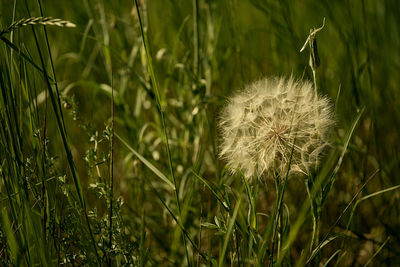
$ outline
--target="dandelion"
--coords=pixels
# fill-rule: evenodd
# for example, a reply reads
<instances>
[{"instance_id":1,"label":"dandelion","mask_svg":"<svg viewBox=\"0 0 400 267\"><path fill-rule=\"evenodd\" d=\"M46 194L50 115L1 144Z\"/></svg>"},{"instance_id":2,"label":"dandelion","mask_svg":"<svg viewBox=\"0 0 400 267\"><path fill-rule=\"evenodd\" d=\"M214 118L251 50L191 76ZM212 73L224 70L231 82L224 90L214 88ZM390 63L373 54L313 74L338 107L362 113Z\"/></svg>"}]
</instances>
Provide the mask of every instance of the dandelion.
<instances>
[{"instance_id":1,"label":"dandelion","mask_svg":"<svg viewBox=\"0 0 400 267\"><path fill-rule=\"evenodd\" d=\"M220 151L220 157L226 160L231 171L241 170L247 178L259 177L268 173L283 177L289 169L289 174L297 173L308 174L314 168L321 153L328 144L328 131L333 124L331 104L328 99L317 95L314 91L311 83L282 78L265 78L247 86L244 91L237 94L230 98L229 102L222 112L219 125L222 137Z\"/></svg>"}]
</instances>

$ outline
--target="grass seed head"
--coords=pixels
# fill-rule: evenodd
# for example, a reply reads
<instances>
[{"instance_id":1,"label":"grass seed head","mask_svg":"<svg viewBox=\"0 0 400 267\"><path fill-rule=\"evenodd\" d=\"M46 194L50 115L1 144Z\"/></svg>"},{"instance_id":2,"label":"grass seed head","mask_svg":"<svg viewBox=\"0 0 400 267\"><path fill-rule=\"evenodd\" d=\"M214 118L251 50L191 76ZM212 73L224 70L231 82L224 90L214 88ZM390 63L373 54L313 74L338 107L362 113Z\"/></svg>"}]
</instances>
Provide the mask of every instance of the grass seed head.
<instances>
[{"instance_id":1,"label":"grass seed head","mask_svg":"<svg viewBox=\"0 0 400 267\"><path fill-rule=\"evenodd\" d=\"M49 26L68 27L77 27L74 23L64 20L58 18L46 17L32 17L30 18L26 18L16 21L10 25L7 29L3 30L0 31L0 37L4 34L8 33L22 27L25 27L31 25L45 25Z\"/></svg>"}]
</instances>

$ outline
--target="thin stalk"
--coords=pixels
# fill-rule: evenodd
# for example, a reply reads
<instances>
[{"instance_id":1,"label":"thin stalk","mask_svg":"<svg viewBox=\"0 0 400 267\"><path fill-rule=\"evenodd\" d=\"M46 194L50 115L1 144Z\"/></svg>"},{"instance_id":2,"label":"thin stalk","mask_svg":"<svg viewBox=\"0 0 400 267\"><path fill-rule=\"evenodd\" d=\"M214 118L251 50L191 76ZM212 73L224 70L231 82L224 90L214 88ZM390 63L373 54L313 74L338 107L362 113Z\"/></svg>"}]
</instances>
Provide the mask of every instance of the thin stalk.
<instances>
[{"instance_id":1,"label":"thin stalk","mask_svg":"<svg viewBox=\"0 0 400 267\"><path fill-rule=\"evenodd\" d=\"M46 182L45 182L47 178L46 175L46 167L45 165L46 159L47 143L46 145L47 125L47 116L48 98L47 100L48 94L48 88L45 88L45 98L44 109L43 130L43 136L42 140L43 152L42 166L43 170L42 181L42 190L43 212L43 224L42 228L44 239L45 241L46 239L46 222L47 224L46 210L48 203L46 203L47 198L46 197ZM45 34L46 41L49 49L47 34L46 27L43 27ZM40 11L42 17L43 15L42 7L40 1L38 1ZM53 69L53 74L56 78L54 68ZM51 54L49 50L49 54L51 58ZM55 77L55 81L56 83L56 79Z\"/></svg>"},{"instance_id":2,"label":"thin stalk","mask_svg":"<svg viewBox=\"0 0 400 267\"><path fill-rule=\"evenodd\" d=\"M312 67L313 78L315 93L316 97L318 94L317 83L316 74L316 70L313 68Z\"/></svg>"},{"instance_id":3,"label":"thin stalk","mask_svg":"<svg viewBox=\"0 0 400 267\"><path fill-rule=\"evenodd\" d=\"M210 261L208 255L202 253L196 244L191 238L189 234L185 228L183 226L180 220L179 220L161 197L160 195L150 181L149 184L151 187L151 188L158 198L163 206L167 209L168 213L172 216L173 219L181 230L182 230L182 232L186 237L192 245L193 247L199 254L206 263L209 263Z\"/></svg>"},{"instance_id":4,"label":"thin stalk","mask_svg":"<svg viewBox=\"0 0 400 267\"><path fill-rule=\"evenodd\" d=\"M47 207L46 199L47 201L46 194L46 163L46 156L47 146L46 142L47 122L47 105L48 103L47 98L48 90L49 89L45 88L45 96L44 111L43 128L42 149L43 149L42 154L42 167L43 171L42 178L42 193L43 209L42 228L44 240L46 240L47 239L46 234L46 227L47 222L46 205Z\"/></svg>"},{"instance_id":5,"label":"thin stalk","mask_svg":"<svg viewBox=\"0 0 400 267\"><path fill-rule=\"evenodd\" d=\"M196 78L197 78L199 66L199 34L198 15L199 15L198 10L198 0L194 0L192 1L193 9L193 32L194 30L193 39L194 50L193 61L194 69L193 71Z\"/></svg>"},{"instance_id":6,"label":"thin stalk","mask_svg":"<svg viewBox=\"0 0 400 267\"><path fill-rule=\"evenodd\" d=\"M310 202L310 206L312 210L311 215L312 213L312 221L313 225L312 232L312 236L310 245L309 250L309 255L312 255L314 244L316 244L318 243L319 235L319 214L315 214L313 209L314 207L313 199L312 196L309 185L307 179L305 182L307 194L309 198Z\"/></svg>"},{"instance_id":7,"label":"thin stalk","mask_svg":"<svg viewBox=\"0 0 400 267\"><path fill-rule=\"evenodd\" d=\"M312 234L312 238L310 246L310 255L311 255L313 250L314 244L318 244L319 236L319 219L318 217L313 215L312 221L313 223Z\"/></svg>"},{"instance_id":8,"label":"thin stalk","mask_svg":"<svg viewBox=\"0 0 400 267\"><path fill-rule=\"evenodd\" d=\"M311 39L310 41L310 68L312 69L315 94L315 98L319 97L318 96L318 90L316 74L316 69L319 65L318 52L316 47L316 38L312 39L315 40L315 45ZM319 227L318 225L319 221L319 214L315 214L313 210L311 213L312 215L313 228L312 229L312 239L311 239L309 255L311 255L313 250L314 243L318 243ZM314 205L313 201L307 181L306 182L306 186L308 197L309 195L311 209L313 209ZM316 166L320 165L319 164L319 162L317 158ZM317 111L317 115L319 119L319 111ZM315 47L313 50L314 45ZM316 58L317 60L314 59Z\"/></svg>"},{"instance_id":9,"label":"thin stalk","mask_svg":"<svg viewBox=\"0 0 400 267\"><path fill-rule=\"evenodd\" d=\"M390 236L389 236L373 255L371 257L364 266L365 267L367 267L372 261L379 253L390 239Z\"/></svg>"},{"instance_id":10,"label":"thin stalk","mask_svg":"<svg viewBox=\"0 0 400 267\"><path fill-rule=\"evenodd\" d=\"M152 63L152 56L151 58L149 43L147 37L147 33L145 33L137 0L133 0L135 4L141 31L142 39L144 46L145 51L148 64L148 68L149 70L152 83L155 93L157 105L159 112L165 139L165 143L166 147L169 166L170 174L173 180L175 196L177 204L179 217L181 217L181 208L179 198L179 191L173 169L172 163L172 159L169 144L169 140L165 122L164 111L157 81ZM191 265L187 248L186 239L184 235L183 238L184 244L187 261L189 266Z\"/></svg>"},{"instance_id":11,"label":"thin stalk","mask_svg":"<svg viewBox=\"0 0 400 267\"><path fill-rule=\"evenodd\" d=\"M277 237L278 225L280 222L281 214L281 210L283 199L284 194L286 186L286 178L283 182L278 180L276 186L276 190L277 198L275 203L273 219L274 220L273 224L272 241L271 253L269 259L269 266L273 266L274 259L273 258L275 246ZM277 254L277 258L279 258L279 253L280 249L279 247L281 243L281 242L278 241ZM276 179L281 179L280 177L276 177Z\"/></svg>"},{"instance_id":12,"label":"thin stalk","mask_svg":"<svg viewBox=\"0 0 400 267\"><path fill-rule=\"evenodd\" d=\"M14 0L13 8L12 23L16 22L15 21L16 7L16 2L18 1ZM11 65L13 55L13 51L11 49L10 54L10 70L12 71L13 68L11 68L12 64ZM11 31L10 36L10 41L13 42L14 38L14 31Z\"/></svg>"},{"instance_id":13,"label":"thin stalk","mask_svg":"<svg viewBox=\"0 0 400 267\"><path fill-rule=\"evenodd\" d=\"M201 244L202 236L202 230L203 208L203 203L201 200L200 205L200 219L199 223L200 227L199 231L198 246L200 252L201 250L202 242ZM200 255L201 254L197 253L197 258L196 267L199 267L200 261ZM201 196L200 197L201 199Z\"/></svg>"},{"instance_id":14,"label":"thin stalk","mask_svg":"<svg viewBox=\"0 0 400 267\"><path fill-rule=\"evenodd\" d=\"M114 152L114 145L113 141L114 133L114 91L113 80L113 76L112 74L111 81L111 126L110 147L110 173L109 177L110 193L110 198L109 219L109 248L110 252L109 252L111 255L112 248L112 233L113 231L112 227L113 221L112 219L113 215L113 198L114 176L113 168ZM108 263L110 267L112 259L110 254L109 256Z\"/></svg>"}]
</instances>

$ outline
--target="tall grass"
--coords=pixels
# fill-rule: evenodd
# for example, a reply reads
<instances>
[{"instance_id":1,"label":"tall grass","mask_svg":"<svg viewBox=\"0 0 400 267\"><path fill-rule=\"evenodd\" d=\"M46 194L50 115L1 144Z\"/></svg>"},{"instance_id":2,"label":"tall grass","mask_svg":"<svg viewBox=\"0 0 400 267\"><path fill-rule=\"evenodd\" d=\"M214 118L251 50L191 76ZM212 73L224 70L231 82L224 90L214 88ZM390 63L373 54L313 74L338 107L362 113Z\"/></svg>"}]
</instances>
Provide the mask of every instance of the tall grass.
<instances>
[{"instance_id":1,"label":"tall grass","mask_svg":"<svg viewBox=\"0 0 400 267\"><path fill-rule=\"evenodd\" d=\"M0 122L0 265L11 266L123 266L127 265L142 266L354 266L366 265L393 266L400 260L399 223L399 107L399 26L396 22L400 9L394 1L382 3L370 0L355 3L346 1L239 1L235 0L110 1L87 0L81 1L0 1ZM228 97L248 83L262 76L293 76L318 82L318 92L333 99L336 123L331 147L320 161L318 169L307 178L293 177L281 182L273 179L247 180L240 171L232 174L218 157L220 140L218 128L219 114ZM317 34L320 65L316 72L309 68L308 53L298 53L312 28L318 28L325 16L325 28Z\"/></svg>"}]
</instances>

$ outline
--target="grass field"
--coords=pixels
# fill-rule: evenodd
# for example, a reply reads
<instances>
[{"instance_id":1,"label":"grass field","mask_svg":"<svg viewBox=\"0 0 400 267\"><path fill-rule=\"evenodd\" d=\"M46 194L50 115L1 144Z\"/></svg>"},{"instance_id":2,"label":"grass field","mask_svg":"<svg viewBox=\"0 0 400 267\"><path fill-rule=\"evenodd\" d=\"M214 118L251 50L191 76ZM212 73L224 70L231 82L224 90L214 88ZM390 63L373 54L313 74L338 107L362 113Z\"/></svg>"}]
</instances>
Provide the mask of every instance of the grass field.
<instances>
[{"instance_id":1,"label":"grass field","mask_svg":"<svg viewBox=\"0 0 400 267\"><path fill-rule=\"evenodd\" d=\"M400 26L400 4L395 1L354 0L348 1L240 0L142 0L22 1L0 0L0 266L354 266L398 266L400 261ZM265 173L259 178L245 177L241 170L233 170L221 157L221 113L229 98L251 83L265 77L291 77L317 85L318 94L329 98L335 123L330 129L330 144L318 161L317 167L306 175L286 175L279 177ZM320 27L325 17L325 27L315 35L319 49L300 51L312 29ZM320 66L314 69L309 66L310 51L319 55Z\"/></svg>"}]
</instances>

